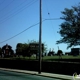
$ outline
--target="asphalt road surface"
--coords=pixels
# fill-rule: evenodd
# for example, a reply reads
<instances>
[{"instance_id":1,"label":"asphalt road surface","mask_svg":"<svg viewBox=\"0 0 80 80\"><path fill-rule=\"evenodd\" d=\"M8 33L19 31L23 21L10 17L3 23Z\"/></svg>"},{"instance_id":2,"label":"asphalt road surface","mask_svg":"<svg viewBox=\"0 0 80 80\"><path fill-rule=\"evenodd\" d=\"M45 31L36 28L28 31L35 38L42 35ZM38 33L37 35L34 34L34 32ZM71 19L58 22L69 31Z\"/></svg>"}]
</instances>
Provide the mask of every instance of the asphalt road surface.
<instances>
[{"instance_id":1,"label":"asphalt road surface","mask_svg":"<svg viewBox=\"0 0 80 80\"><path fill-rule=\"evenodd\" d=\"M14 72L6 71L0 70L0 80L60 80L62 79L58 79L45 77L34 75L27 74Z\"/></svg>"}]
</instances>

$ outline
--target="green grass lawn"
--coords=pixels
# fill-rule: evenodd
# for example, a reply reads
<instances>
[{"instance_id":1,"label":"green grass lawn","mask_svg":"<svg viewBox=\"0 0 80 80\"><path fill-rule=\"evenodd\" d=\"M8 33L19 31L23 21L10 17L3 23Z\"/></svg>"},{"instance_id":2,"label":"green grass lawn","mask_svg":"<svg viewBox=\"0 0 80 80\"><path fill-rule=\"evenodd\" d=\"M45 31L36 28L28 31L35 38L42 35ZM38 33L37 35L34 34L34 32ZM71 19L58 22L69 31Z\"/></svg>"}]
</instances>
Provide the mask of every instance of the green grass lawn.
<instances>
[{"instance_id":1,"label":"green grass lawn","mask_svg":"<svg viewBox=\"0 0 80 80\"><path fill-rule=\"evenodd\" d=\"M33 57L25 57L19 56L21 57L17 57L5 58L6 59L14 59L27 60L36 60L36 57L31 56ZM46 61L44 60L49 61L47 60L51 61L49 60L54 61L55 59L59 59L59 56L46 56L42 57L42 59L42 60ZM68 56L64 55L63 54L62 59L80 59L80 55L78 56ZM4 58L3 57L3 59L4 59ZM37 60L38 60L38 59L37 58Z\"/></svg>"},{"instance_id":2,"label":"green grass lawn","mask_svg":"<svg viewBox=\"0 0 80 80\"><path fill-rule=\"evenodd\" d=\"M80 59L80 56L66 56L64 55L63 54L62 59ZM51 59L59 59L59 56L47 56L43 57L44 60Z\"/></svg>"}]
</instances>

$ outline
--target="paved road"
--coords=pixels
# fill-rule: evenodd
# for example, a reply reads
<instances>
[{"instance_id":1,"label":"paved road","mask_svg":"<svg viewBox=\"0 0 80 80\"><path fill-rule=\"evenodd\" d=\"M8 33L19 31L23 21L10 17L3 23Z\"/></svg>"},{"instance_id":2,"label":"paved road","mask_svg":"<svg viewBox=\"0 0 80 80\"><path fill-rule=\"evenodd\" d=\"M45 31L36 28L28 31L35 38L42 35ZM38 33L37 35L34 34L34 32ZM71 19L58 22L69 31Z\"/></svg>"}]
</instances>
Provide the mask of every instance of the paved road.
<instances>
[{"instance_id":1,"label":"paved road","mask_svg":"<svg viewBox=\"0 0 80 80\"><path fill-rule=\"evenodd\" d=\"M39 76L26 74L22 73L13 72L0 70L0 80L62 80L60 79L51 78Z\"/></svg>"}]
</instances>

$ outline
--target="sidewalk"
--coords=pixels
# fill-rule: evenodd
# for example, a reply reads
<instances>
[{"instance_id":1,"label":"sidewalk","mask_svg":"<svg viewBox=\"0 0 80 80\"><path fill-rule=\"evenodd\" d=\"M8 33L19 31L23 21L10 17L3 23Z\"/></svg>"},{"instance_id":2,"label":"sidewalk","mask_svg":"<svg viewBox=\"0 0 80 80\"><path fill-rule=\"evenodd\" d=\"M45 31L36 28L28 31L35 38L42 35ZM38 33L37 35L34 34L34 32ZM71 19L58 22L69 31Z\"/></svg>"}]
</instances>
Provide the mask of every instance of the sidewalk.
<instances>
[{"instance_id":1,"label":"sidewalk","mask_svg":"<svg viewBox=\"0 0 80 80\"><path fill-rule=\"evenodd\" d=\"M58 74L49 73L41 72L41 74L38 74L38 72L32 71L22 70L12 69L4 68L0 68L0 70L5 70L17 72L29 74L34 75L42 76L54 78L63 79L69 80L67 79L72 80L73 80L73 77L71 76Z\"/></svg>"}]
</instances>

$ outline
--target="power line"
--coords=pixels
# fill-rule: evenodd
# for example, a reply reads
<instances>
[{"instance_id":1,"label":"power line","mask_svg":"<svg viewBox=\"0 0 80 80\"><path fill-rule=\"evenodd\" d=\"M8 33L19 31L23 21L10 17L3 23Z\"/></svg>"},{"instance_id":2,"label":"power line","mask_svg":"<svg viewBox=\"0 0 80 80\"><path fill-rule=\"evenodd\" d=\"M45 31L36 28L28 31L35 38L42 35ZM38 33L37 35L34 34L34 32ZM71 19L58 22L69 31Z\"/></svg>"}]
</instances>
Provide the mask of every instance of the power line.
<instances>
[{"instance_id":1,"label":"power line","mask_svg":"<svg viewBox=\"0 0 80 80\"><path fill-rule=\"evenodd\" d=\"M21 34L31 28L39 24L39 22L29 27L15 35L1 42L0 43L0 44L12 39L17 36ZM45 20L50 20L50 19L45 19L41 22L47 21ZM55 18L51 19L52 20L55 20ZM58 19L59 19L59 18L58 17Z\"/></svg>"},{"instance_id":2,"label":"power line","mask_svg":"<svg viewBox=\"0 0 80 80\"><path fill-rule=\"evenodd\" d=\"M47 18L49 19L44 19L47 20L60 20L62 18Z\"/></svg>"},{"instance_id":3,"label":"power line","mask_svg":"<svg viewBox=\"0 0 80 80\"><path fill-rule=\"evenodd\" d=\"M31 28L39 24L40 23L37 23L29 27L17 34L12 37L5 40L1 42L0 43L0 44L5 42L21 34ZM43 21L45 21L44 19Z\"/></svg>"},{"instance_id":4,"label":"power line","mask_svg":"<svg viewBox=\"0 0 80 80\"><path fill-rule=\"evenodd\" d=\"M52 19L50 16L50 14L48 10L48 8L46 2L45 2L47 9L48 14L50 19L45 19L48 20L60 20L62 18L56 18ZM52 31L54 32L55 39L57 40L57 38L54 31ZM52 26L53 30L55 29L54 28L52 23L51 21ZM59 45L58 48L59 50Z\"/></svg>"},{"instance_id":5,"label":"power line","mask_svg":"<svg viewBox=\"0 0 80 80\"><path fill-rule=\"evenodd\" d=\"M22 10L20 9L16 11L18 11L20 11L15 14L16 10L15 12L11 14L12 16L9 17L8 15L5 19L4 17L5 20L4 21L0 20L2 21L0 24L6 21L19 13L27 8L37 1L39 0L37 0L33 2L27 6L23 9ZM12 15L12 14L13 14L14 15ZM7 19L6 20L6 18L7 18Z\"/></svg>"},{"instance_id":6,"label":"power line","mask_svg":"<svg viewBox=\"0 0 80 80\"><path fill-rule=\"evenodd\" d=\"M6 14L10 14L8 13L14 10L18 7L20 6L28 0L25 0L24 2L20 4L16 7L12 9L10 9L12 10L8 12L4 15L0 17L1 18L5 16Z\"/></svg>"},{"instance_id":7,"label":"power line","mask_svg":"<svg viewBox=\"0 0 80 80\"><path fill-rule=\"evenodd\" d=\"M6 18L3 19L6 19L3 21L1 20L2 22L0 22L0 24L3 23L9 19L13 17L22 11L30 6L31 5L36 2L37 0L33 2L32 3L31 2L30 3L28 3L29 5L27 6L24 9L21 10L20 8L19 10L16 10L19 11L19 12L16 13L16 14L15 13L16 11L13 13L13 15L11 16L9 15L9 16L7 16ZM59 20L60 18L49 18L49 19L45 19L45 20ZM31 3L31 4L30 3ZM19 11L20 10L20 11ZM10 16L10 17L9 16ZM8 18L7 17L8 17Z\"/></svg>"},{"instance_id":8,"label":"power line","mask_svg":"<svg viewBox=\"0 0 80 80\"><path fill-rule=\"evenodd\" d=\"M24 5L24 7L21 7L19 10L17 10L13 13L3 19L4 21L1 20L2 21L2 23L7 20L13 17L14 16L19 13L37 1L37 0L35 1L32 0L32 1L30 1L28 4ZM4 19L6 19L5 21ZM15 13L17 13L15 14ZM32 2L33 1L33 2ZM26 7L25 6L26 6ZM25 8L24 7L25 7Z\"/></svg>"},{"instance_id":9,"label":"power line","mask_svg":"<svg viewBox=\"0 0 80 80\"><path fill-rule=\"evenodd\" d=\"M50 15L50 13L47 6L46 1L45 2L48 14L50 19L45 19L47 20L59 20L61 18L56 18L52 19ZM50 21L53 29L54 30L54 28L52 22ZM54 31L53 31L54 33L55 39L57 39Z\"/></svg>"},{"instance_id":10,"label":"power line","mask_svg":"<svg viewBox=\"0 0 80 80\"><path fill-rule=\"evenodd\" d=\"M0 10L1 11L7 8L14 0L13 0L3 8Z\"/></svg>"},{"instance_id":11,"label":"power line","mask_svg":"<svg viewBox=\"0 0 80 80\"><path fill-rule=\"evenodd\" d=\"M2 2L3 4L5 0L3 0L0 4L1 6Z\"/></svg>"}]
</instances>

